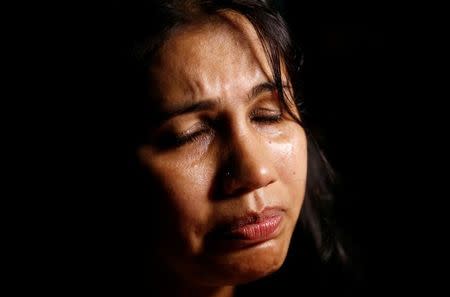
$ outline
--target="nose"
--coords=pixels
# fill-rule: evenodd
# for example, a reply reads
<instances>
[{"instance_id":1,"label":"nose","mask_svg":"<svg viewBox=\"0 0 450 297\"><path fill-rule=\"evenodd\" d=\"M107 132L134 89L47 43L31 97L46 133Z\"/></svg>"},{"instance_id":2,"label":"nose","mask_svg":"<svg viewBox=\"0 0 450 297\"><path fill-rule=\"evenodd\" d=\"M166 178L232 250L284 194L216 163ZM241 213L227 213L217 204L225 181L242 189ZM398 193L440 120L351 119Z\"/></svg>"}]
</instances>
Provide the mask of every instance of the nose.
<instances>
[{"instance_id":1,"label":"nose","mask_svg":"<svg viewBox=\"0 0 450 297\"><path fill-rule=\"evenodd\" d=\"M225 196L238 196L267 186L276 181L275 172L271 162L272 162L270 151L265 141L249 133L247 134L233 137L227 146L228 147L222 172L222 176L224 189Z\"/></svg>"}]
</instances>

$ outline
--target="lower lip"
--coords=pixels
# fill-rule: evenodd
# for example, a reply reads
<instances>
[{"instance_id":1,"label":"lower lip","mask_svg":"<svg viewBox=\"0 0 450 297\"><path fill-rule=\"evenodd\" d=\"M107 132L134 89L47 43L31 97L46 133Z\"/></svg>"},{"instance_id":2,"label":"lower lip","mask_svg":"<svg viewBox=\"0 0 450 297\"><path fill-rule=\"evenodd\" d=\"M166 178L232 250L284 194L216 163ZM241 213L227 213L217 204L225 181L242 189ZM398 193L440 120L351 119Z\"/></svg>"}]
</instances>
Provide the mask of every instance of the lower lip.
<instances>
[{"instance_id":1,"label":"lower lip","mask_svg":"<svg viewBox=\"0 0 450 297\"><path fill-rule=\"evenodd\" d=\"M281 215L271 217L267 218L262 221L257 223L244 225L231 230L229 234L231 238L236 239L254 241L262 240L270 238L275 232L278 228L280 224L281 220Z\"/></svg>"},{"instance_id":2,"label":"lower lip","mask_svg":"<svg viewBox=\"0 0 450 297\"><path fill-rule=\"evenodd\" d=\"M216 237L215 244L217 248L226 250L231 249L239 249L253 247L268 241L277 237L281 231L282 216L280 215L270 217L266 218L259 222L251 224L248 224L234 228L225 233L220 236Z\"/></svg>"}]
</instances>

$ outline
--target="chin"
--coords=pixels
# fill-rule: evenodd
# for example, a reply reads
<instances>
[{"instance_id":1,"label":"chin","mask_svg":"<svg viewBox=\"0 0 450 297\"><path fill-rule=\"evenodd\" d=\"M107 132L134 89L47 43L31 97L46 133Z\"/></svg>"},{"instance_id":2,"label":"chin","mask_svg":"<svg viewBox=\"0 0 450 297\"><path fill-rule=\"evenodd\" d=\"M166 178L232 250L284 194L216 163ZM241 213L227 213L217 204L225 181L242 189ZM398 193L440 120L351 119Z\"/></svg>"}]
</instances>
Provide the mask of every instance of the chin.
<instances>
[{"instance_id":1,"label":"chin","mask_svg":"<svg viewBox=\"0 0 450 297\"><path fill-rule=\"evenodd\" d=\"M283 264L286 257L289 243L287 242L282 243L275 241L270 241L259 245L224 255L216 255L208 258L205 264L209 267L203 271L208 271L204 278L208 284L221 285L235 285L250 282L265 277L278 270Z\"/></svg>"}]
</instances>

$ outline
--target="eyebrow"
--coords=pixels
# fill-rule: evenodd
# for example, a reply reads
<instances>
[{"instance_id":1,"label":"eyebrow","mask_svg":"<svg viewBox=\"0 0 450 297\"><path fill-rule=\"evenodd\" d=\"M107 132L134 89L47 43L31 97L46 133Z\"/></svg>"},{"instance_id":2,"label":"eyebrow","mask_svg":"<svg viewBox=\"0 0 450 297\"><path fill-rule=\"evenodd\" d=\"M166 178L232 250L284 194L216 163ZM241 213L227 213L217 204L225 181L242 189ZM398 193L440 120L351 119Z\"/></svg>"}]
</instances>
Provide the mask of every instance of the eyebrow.
<instances>
[{"instance_id":1,"label":"eyebrow","mask_svg":"<svg viewBox=\"0 0 450 297\"><path fill-rule=\"evenodd\" d=\"M197 112L211 110L216 107L218 103L218 99L204 99L206 100L201 100L197 102L187 104L170 111L163 111L158 117L158 122L161 123L179 115ZM250 92L247 100L250 101L254 99L264 92L273 92L276 88L275 84L270 82L263 82L253 87Z\"/></svg>"},{"instance_id":2,"label":"eyebrow","mask_svg":"<svg viewBox=\"0 0 450 297\"><path fill-rule=\"evenodd\" d=\"M267 92L274 92L272 91L276 90L276 86L274 83L270 82L265 82L260 84L259 84L252 88L252 90L248 99L249 101L257 97L262 93Z\"/></svg>"}]
</instances>

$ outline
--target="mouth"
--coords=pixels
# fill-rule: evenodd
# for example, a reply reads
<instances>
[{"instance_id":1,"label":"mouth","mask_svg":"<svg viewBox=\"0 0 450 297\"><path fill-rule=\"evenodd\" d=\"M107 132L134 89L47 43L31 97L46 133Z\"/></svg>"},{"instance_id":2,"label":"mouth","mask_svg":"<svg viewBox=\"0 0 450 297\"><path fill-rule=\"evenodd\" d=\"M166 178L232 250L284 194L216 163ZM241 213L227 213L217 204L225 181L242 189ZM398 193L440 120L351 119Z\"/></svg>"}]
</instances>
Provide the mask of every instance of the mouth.
<instances>
[{"instance_id":1,"label":"mouth","mask_svg":"<svg viewBox=\"0 0 450 297\"><path fill-rule=\"evenodd\" d=\"M275 208L270 209L266 209L260 213L250 212L243 216L233 219L226 223L220 225L212 231L211 236L216 244L222 248L233 249L248 248L265 242L275 238L281 233L281 227L285 211Z\"/></svg>"}]
</instances>

